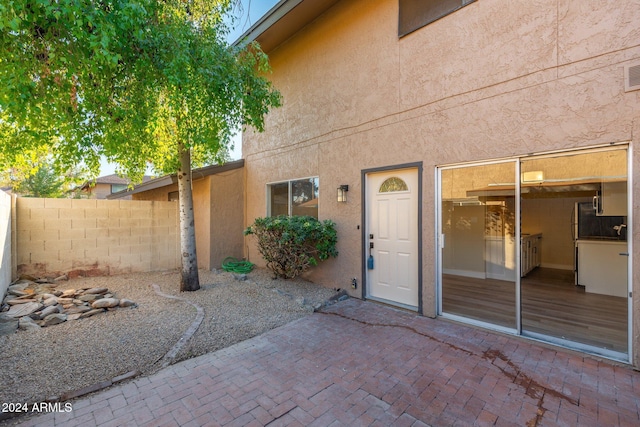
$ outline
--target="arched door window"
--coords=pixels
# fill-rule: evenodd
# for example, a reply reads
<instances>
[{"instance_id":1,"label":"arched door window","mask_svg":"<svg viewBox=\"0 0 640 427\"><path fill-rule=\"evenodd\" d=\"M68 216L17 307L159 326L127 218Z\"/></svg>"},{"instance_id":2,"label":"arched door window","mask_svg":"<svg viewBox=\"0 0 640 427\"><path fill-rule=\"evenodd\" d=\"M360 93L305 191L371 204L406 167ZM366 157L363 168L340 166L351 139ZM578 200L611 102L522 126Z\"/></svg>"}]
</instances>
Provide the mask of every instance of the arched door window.
<instances>
[{"instance_id":1,"label":"arched door window","mask_svg":"<svg viewBox=\"0 0 640 427\"><path fill-rule=\"evenodd\" d=\"M379 193L394 192L409 191L408 187L405 181L400 178L396 177L390 177L383 182L380 187Z\"/></svg>"}]
</instances>

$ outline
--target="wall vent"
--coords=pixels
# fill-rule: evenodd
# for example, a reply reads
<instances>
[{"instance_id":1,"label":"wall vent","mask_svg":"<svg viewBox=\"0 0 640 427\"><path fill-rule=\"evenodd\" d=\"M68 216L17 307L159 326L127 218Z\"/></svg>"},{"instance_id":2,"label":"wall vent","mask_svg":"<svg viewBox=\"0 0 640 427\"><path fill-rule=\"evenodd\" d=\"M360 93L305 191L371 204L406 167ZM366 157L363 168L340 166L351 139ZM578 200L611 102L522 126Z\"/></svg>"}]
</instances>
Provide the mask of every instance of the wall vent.
<instances>
[{"instance_id":1,"label":"wall vent","mask_svg":"<svg viewBox=\"0 0 640 427\"><path fill-rule=\"evenodd\" d=\"M640 63L635 63L624 66L624 70L625 92L636 90L640 90Z\"/></svg>"}]
</instances>

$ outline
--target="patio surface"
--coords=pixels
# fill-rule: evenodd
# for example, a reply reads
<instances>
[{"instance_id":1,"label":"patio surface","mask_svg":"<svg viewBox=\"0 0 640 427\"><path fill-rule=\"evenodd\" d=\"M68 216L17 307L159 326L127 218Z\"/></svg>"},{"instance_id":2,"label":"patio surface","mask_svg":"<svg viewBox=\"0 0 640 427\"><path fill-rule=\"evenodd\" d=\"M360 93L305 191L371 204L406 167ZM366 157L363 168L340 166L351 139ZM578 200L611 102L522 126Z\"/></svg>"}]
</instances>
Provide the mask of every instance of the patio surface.
<instances>
[{"instance_id":1,"label":"patio surface","mask_svg":"<svg viewBox=\"0 0 640 427\"><path fill-rule=\"evenodd\" d=\"M109 426L278 426L282 425L315 426L353 425L444 426L490 425L505 426L635 426L640 425L640 373L630 367L568 351L443 320L435 320L370 302L351 299L231 347L170 366L149 377L142 377L72 402L72 411L45 414L22 421L21 426L49 425L62 426L90 425Z\"/></svg>"}]
</instances>

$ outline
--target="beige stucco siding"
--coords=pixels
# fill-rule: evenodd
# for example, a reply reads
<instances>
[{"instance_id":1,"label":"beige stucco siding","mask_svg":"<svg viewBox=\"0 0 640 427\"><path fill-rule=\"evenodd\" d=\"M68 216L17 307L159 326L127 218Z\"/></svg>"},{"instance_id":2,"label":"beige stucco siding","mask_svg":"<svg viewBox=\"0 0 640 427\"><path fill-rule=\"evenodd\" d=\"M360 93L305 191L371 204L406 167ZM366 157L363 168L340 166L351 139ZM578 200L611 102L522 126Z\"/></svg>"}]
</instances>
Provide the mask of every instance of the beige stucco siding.
<instances>
[{"instance_id":1,"label":"beige stucco siding","mask_svg":"<svg viewBox=\"0 0 640 427\"><path fill-rule=\"evenodd\" d=\"M436 166L625 142L629 142L633 152L633 183L639 182L640 91L624 93L624 66L640 59L640 9L637 1L618 2L555 0L484 0L476 2L405 37L397 39L398 0L343 0L270 53L273 70L270 78L283 95L283 106L268 115L264 134L245 132L243 142L246 173L246 225L266 213L266 183L307 176L320 176L319 218L333 220L338 224L340 256L314 271L309 277L328 286L346 288L353 296L362 297L361 287L353 291L348 284L352 276L362 282L361 231L362 227L361 170L419 162L423 164L422 223L422 303L425 316L436 315L435 174ZM640 307L640 244L633 242L634 307ZM336 186L349 184L348 204L336 202ZM634 228L639 226L640 189L634 185ZM253 262L261 262L250 238L245 252ZM640 315L634 315L635 341L640 335ZM639 361L636 344L634 360Z\"/></svg>"},{"instance_id":2,"label":"beige stucco siding","mask_svg":"<svg viewBox=\"0 0 640 427\"><path fill-rule=\"evenodd\" d=\"M219 268L224 258L228 256L239 258L243 257L244 238L242 233L244 226L243 168L239 168L194 179L192 184L196 238L196 248L198 260L198 267L205 269ZM167 186L134 194L133 198L137 200L168 200L169 193L178 191L177 184ZM178 202L174 201L176 208Z\"/></svg>"},{"instance_id":3,"label":"beige stucco siding","mask_svg":"<svg viewBox=\"0 0 640 427\"><path fill-rule=\"evenodd\" d=\"M231 257L242 259L243 255L244 241L243 233L244 227L244 195L243 190L244 170L239 168L210 176L211 186L210 247L209 268L220 268L225 257Z\"/></svg>"},{"instance_id":4,"label":"beige stucco siding","mask_svg":"<svg viewBox=\"0 0 640 427\"><path fill-rule=\"evenodd\" d=\"M177 184L174 184L154 189L138 193L132 195L133 200L144 200L165 201L169 201L169 193L178 191L178 187Z\"/></svg>"}]
</instances>

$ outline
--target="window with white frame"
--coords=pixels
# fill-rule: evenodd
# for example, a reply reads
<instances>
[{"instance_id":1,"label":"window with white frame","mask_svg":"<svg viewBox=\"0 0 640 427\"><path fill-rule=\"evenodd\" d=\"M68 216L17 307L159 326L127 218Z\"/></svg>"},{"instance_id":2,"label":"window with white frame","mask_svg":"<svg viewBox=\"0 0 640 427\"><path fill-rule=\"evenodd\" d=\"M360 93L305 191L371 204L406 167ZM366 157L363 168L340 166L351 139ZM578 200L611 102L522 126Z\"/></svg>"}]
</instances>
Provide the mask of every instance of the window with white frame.
<instances>
[{"instance_id":1,"label":"window with white frame","mask_svg":"<svg viewBox=\"0 0 640 427\"><path fill-rule=\"evenodd\" d=\"M311 216L318 219L318 207L319 181L318 177L305 178L269 184L267 185L268 205L268 216L274 216L282 215Z\"/></svg>"}]
</instances>

